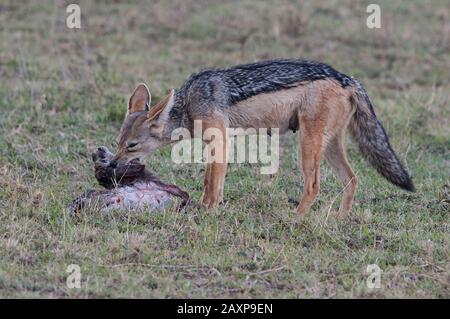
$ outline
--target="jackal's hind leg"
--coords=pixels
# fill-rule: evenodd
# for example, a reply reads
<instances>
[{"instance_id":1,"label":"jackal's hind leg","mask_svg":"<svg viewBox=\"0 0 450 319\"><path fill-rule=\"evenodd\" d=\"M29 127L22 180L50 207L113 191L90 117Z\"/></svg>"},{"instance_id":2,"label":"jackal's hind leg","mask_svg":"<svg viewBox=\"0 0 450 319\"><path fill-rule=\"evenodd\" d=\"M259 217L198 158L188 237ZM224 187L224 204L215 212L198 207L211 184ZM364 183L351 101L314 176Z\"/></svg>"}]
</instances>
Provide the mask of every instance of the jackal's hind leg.
<instances>
[{"instance_id":1,"label":"jackal's hind leg","mask_svg":"<svg viewBox=\"0 0 450 319\"><path fill-rule=\"evenodd\" d=\"M299 205L297 208L297 212L302 215L309 210L319 192L320 186L320 163L323 151L323 147L324 139L321 133L317 134L314 130L309 130L302 126L299 136L299 143L300 141L299 149L301 149L301 159L302 165L304 186L303 189L303 195Z\"/></svg>"},{"instance_id":2,"label":"jackal's hind leg","mask_svg":"<svg viewBox=\"0 0 450 319\"><path fill-rule=\"evenodd\" d=\"M339 210L339 215L342 216L346 215L351 210L354 196L357 186L357 178L348 162L344 145L344 131L341 131L328 145L325 155L328 162L335 174L338 176L344 186L343 195Z\"/></svg>"}]
</instances>

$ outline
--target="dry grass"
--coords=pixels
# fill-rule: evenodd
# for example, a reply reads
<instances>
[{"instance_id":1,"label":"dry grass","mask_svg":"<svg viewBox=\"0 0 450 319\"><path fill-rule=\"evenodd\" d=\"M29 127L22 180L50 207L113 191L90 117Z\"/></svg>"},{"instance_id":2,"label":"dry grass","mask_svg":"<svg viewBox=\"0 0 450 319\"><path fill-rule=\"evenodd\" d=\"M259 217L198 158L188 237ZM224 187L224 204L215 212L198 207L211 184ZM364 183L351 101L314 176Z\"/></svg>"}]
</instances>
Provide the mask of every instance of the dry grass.
<instances>
[{"instance_id":1,"label":"dry grass","mask_svg":"<svg viewBox=\"0 0 450 319\"><path fill-rule=\"evenodd\" d=\"M383 29L370 31L365 25L367 3L352 0L302 3L291 1L224 1L199 1L133 1L82 1L82 30L68 30L65 25L65 1L3 1L0 5L0 253L0 297L397 297L449 298L449 185L450 147L449 130L450 8L446 1L381 1ZM324 61L364 82L399 155L414 177L418 193L407 194L389 185L364 162L353 145L349 146L350 159L361 181L352 218L336 221L327 214L338 206L341 188L328 167L323 165L322 189L320 197L302 227L295 228L294 204L302 190L293 135L285 135L281 142L281 170L273 176L258 175L259 165L230 165L225 191L227 203L213 212L200 211L187 214L165 213L141 216L120 212L105 217L94 210L77 218L68 214L66 207L80 192L95 185L89 153L100 144L111 146L125 111L127 97L138 82L147 81L156 100L169 88L179 86L189 74L205 67L224 66L274 57L300 57ZM149 161L149 166L167 181L176 183L198 198L202 189L201 167L197 165L175 165L170 162L170 149L164 149ZM383 269L382 290L369 290L366 286L366 265L376 263ZM82 272L82 289L68 289L65 284L68 264L80 264Z\"/></svg>"}]
</instances>

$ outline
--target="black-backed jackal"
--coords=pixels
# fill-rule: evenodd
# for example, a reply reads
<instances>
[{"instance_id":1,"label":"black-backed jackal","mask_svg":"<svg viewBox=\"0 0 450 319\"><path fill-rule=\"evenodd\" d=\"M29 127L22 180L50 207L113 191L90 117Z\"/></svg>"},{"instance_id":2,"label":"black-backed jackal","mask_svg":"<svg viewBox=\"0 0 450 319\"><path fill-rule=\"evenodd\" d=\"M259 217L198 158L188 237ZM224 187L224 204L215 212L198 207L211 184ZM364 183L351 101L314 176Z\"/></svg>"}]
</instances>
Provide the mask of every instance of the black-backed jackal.
<instances>
[{"instance_id":1,"label":"black-backed jackal","mask_svg":"<svg viewBox=\"0 0 450 319\"><path fill-rule=\"evenodd\" d=\"M357 178L348 162L344 145L344 136L347 126L358 143L361 153L378 172L393 184L410 191L414 191L413 183L391 147L385 131L376 116L373 107L363 86L356 80L337 71L326 64L302 60L271 60L221 69L205 70L190 77L178 90L173 90L155 106L150 107L151 95L144 83L138 86L129 100L128 112L118 138L118 152L115 157L116 161L129 161L147 155L159 147L170 143L173 130L181 127L192 131L194 120L202 120L202 129L215 128L223 131L222 152L227 153L226 128L279 128L280 134L290 130L299 131L299 152L302 164L304 185L303 194L297 210L301 215L310 208L319 191L320 174L319 170L321 158L325 158L341 181L344 188L340 210L342 214L350 211L357 184ZM226 161L206 163L202 204L209 208L215 207L222 199L227 165Z\"/></svg>"}]
</instances>

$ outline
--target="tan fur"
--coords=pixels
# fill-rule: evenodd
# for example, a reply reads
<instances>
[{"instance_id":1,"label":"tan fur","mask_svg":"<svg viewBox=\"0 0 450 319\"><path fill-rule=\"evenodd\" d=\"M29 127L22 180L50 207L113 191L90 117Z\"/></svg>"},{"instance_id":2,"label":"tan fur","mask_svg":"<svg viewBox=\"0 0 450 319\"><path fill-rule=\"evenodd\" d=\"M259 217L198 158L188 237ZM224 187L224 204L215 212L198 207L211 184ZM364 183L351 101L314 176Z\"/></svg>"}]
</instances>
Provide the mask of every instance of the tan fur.
<instances>
[{"instance_id":1,"label":"tan fur","mask_svg":"<svg viewBox=\"0 0 450 319\"><path fill-rule=\"evenodd\" d=\"M304 214L311 206L320 190L320 161L324 155L335 173L343 183L344 194L339 213L344 214L351 209L354 194L356 190L357 179L347 160L344 145L345 130L354 111L350 101L352 91L344 89L341 85L331 80L320 80L315 82L299 83L292 88L269 93L263 93L245 100L230 107L228 114L230 127L259 128L280 128L280 133L287 131L289 127L289 121L294 116L298 116L299 130L299 158L301 158L304 183L303 195L297 210L300 214Z\"/></svg>"},{"instance_id":2,"label":"tan fur","mask_svg":"<svg viewBox=\"0 0 450 319\"><path fill-rule=\"evenodd\" d=\"M228 115L230 126L234 128L238 127L245 128L279 128L281 133L288 131L289 119L299 110L303 98L307 93L306 85L299 83L292 88L269 93L263 93L249 98L230 107L228 111Z\"/></svg>"},{"instance_id":3,"label":"tan fur","mask_svg":"<svg viewBox=\"0 0 450 319\"><path fill-rule=\"evenodd\" d=\"M227 164L226 158L223 161L210 163L208 159L206 166L204 185L204 191L202 197L202 205L208 208L215 208L223 199L223 194ZM202 135L208 128L215 128L220 130L222 138L222 140L205 140L208 146L210 155L212 151L211 147L214 142L214 148L221 148L223 154L226 156L227 152L227 134L226 130L227 124L227 120L222 115L215 113L211 117L205 118L199 118L196 120L202 120Z\"/></svg>"},{"instance_id":4,"label":"tan fur","mask_svg":"<svg viewBox=\"0 0 450 319\"><path fill-rule=\"evenodd\" d=\"M113 162L117 162L126 163L132 160L141 158L162 146L171 143L171 139L162 136L169 116L170 110L173 105L174 99L174 90L171 90L169 94L148 110L150 99L150 94L147 88L144 84L140 84L135 90L129 101L129 110L125 118L116 141L118 146ZM144 104L146 97L148 102ZM153 135L155 138L148 138Z\"/></svg>"},{"instance_id":5,"label":"tan fur","mask_svg":"<svg viewBox=\"0 0 450 319\"><path fill-rule=\"evenodd\" d=\"M357 180L347 160L344 145L344 139L345 131L355 110L351 100L353 94L352 89L346 89L333 80L326 79L312 82L304 82L298 83L291 88L268 93L262 93L235 104L223 110L215 109L209 114L191 120L202 120L202 134L209 128L216 128L221 131L223 139L219 141L214 141L215 146L222 148L223 154L227 154L227 139L226 128L279 128L281 134L290 129L299 130L299 158L301 158L304 183L303 195L297 208L298 214L304 214L311 206L320 190L320 161L324 156L344 186L343 197L340 207L340 213L344 214L351 209L354 194L356 190ZM126 120L121 131L122 140L120 154L117 158L130 158L147 153L157 147L155 140L162 145L169 142L160 139L148 138L151 132L146 125L152 120L164 114L170 99L170 94L159 103L151 108L144 120L130 118ZM206 164L202 204L208 208L216 207L223 197L223 191L227 166L227 162L223 161ZM138 140L143 149L132 153L126 150L127 141ZM212 140L205 140L209 148L212 144Z\"/></svg>"},{"instance_id":6,"label":"tan fur","mask_svg":"<svg viewBox=\"0 0 450 319\"><path fill-rule=\"evenodd\" d=\"M325 154L327 161L333 170L336 175L338 176L342 183L344 188L343 193L343 199L342 199L339 211L342 215L350 211L352 207L353 198L356 191L357 183L357 178L348 162L344 145L344 136L345 131L343 130L336 135L336 136L329 144Z\"/></svg>"},{"instance_id":7,"label":"tan fur","mask_svg":"<svg viewBox=\"0 0 450 319\"><path fill-rule=\"evenodd\" d=\"M329 162L333 163L334 169L338 176L344 182L348 182L344 176L353 174L347 161L344 149L342 146L344 133L350 119L354 111L350 101L351 92L342 88L340 85L332 81L319 81L313 84L315 89L308 91L313 93L308 96L308 107L301 108L299 114L299 148L301 152L302 165L304 184L303 196L297 209L300 214L304 214L311 206L320 190L320 162L325 152L331 153L338 152L335 156L329 156ZM351 190L347 189L341 205L341 214L346 213L351 206L351 202L353 195L349 200L349 195L354 193L354 187ZM350 172L345 169L350 168ZM355 183L357 179L352 179ZM357 184L352 184L355 188Z\"/></svg>"},{"instance_id":8,"label":"tan fur","mask_svg":"<svg viewBox=\"0 0 450 319\"><path fill-rule=\"evenodd\" d=\"M155 105L148 111L147 116L148 120L152 120L156 118L167 106L174 93L173 89L170 93L163 98Z\"/></svg>"},{"instance_id":9,"label":"tan fur","mask_svg":"<svg viewBox=\"0 0 450 319\"><path fill-rule=\"evenodd\" d=\"M129 114L146 110L146 109L149 105L151 101L151 96L149 91L146 85L142 83L137 86L129 100L128 111Z\"/></svg>"}]
</instances>

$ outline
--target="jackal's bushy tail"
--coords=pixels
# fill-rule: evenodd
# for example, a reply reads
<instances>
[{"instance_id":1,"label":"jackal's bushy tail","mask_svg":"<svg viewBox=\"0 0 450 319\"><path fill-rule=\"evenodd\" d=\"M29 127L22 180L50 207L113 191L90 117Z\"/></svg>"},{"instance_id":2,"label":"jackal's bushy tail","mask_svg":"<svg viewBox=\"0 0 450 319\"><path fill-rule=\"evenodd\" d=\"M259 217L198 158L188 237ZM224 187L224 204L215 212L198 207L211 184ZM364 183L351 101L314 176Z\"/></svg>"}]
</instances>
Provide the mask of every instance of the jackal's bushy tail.
<instances>
[{"instance_id":1,"label":"jackal's bushy tail","mask_svg":"<svg viewBox=\"0 0 450 319\"><path fill-rule=\"evenodd\" d=\"M376 116L366 91L360 83L355 80L354 92L351 98L351 103L355 106L356 110L350 123L350 130L353 136L359 144L359 149L367 161L383 176L392 183L408 191L416 191L413 183L407 171L402 166L390 144L384 128L378 120Z\"/></svg>"}]
</instances>

